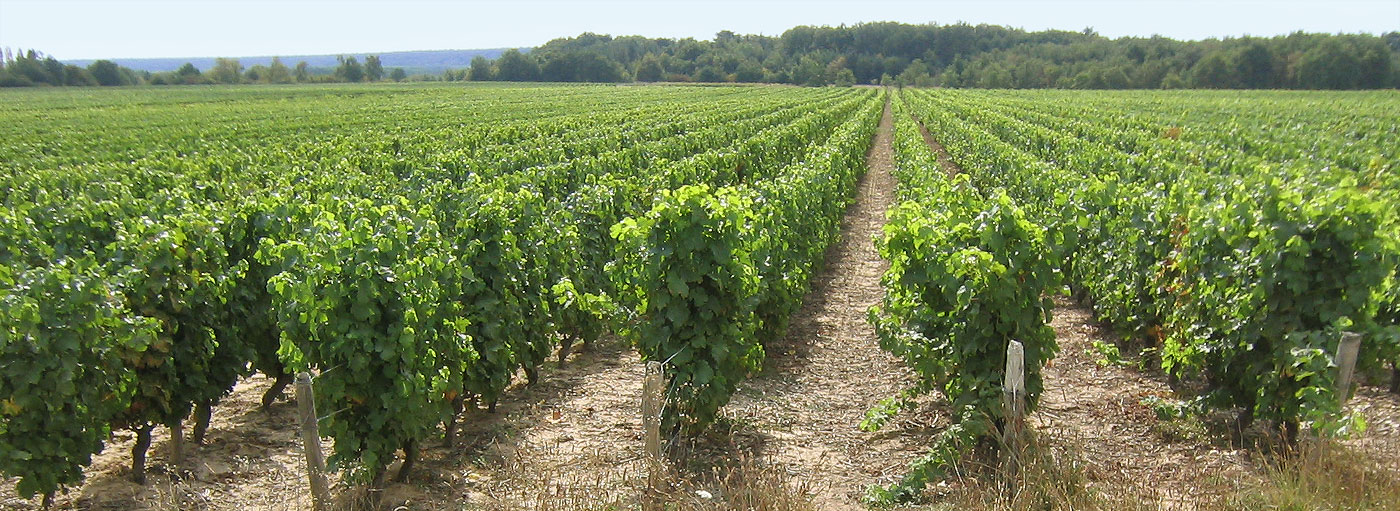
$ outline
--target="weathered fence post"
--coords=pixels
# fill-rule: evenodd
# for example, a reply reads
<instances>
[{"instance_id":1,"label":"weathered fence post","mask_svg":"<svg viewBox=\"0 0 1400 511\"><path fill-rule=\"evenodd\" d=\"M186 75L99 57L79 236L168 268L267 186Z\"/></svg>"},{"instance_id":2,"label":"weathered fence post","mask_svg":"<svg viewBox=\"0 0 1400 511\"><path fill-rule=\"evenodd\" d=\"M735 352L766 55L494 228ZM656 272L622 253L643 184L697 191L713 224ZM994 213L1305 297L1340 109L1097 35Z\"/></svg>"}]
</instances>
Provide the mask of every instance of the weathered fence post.
<instances>
[{"instance_id":1,"label":"weathered fence post","mask_svg":"<svg viewBox=\"0 0 1400 511\"><path fill-rule=\"evenodd\" d=\"M1003 451L1002 456L1005 481L1012 487L1014 494L1015 481L1019 474L1024 448L1024 419L1027 397L1024 376L1024 348L1021 342L1012 340L1008 343L1003 391L1004 404Z\"/></svg>"},{"instance_id":2,"label":"weathered fence post","mask_svg":"<svg viewBox=\"0 0 1400 511\"><path fill-rule=\"evenodd\" d=\"M184 464L184 449L183 420L177 420L174 424L169 426L171 436L170 443L170 456L169 463L173 466L179 466Z\"/></svg>"},{"instance_id":3,"label":"weathered fence post","mask_svg":"<svg viewBox=\"0 0 1400 511\"><path fill-rule=\"evenodd\" d=\"M296 395L302 440L305 454L307 471L312 495L313 511L323 511L330 503L329 490L325 474L325 465L320 440L311 375L307 372L300 372L296 379Z\"/></svg>"},{"instance_id":4,"label":"weathered fence post","mask_svg":"<svg viewBox=\"0 0 1400 511\"><path fill-rule=\"evenodd\" d=\"M1338 367L1335 392L1340 405L1344 407L1350 396L1350 392L1360 345L1362 338L1361 334L1352 332L1343 332L1334 361ZM1321 455L1321 451L1328 448L1328 443L1313 435L1310 439L1310 444L1306 450L1306 456L1310 463L1316 463Z\"/></svg>"},{"instance_id":5,"label":"weathered fence post","mask_svg":"<svg viewBox=\"0 0 1400 511\"><path fill-rule=\"evenodd\" d=\"M664 386L662 363L653 361L646 364L642 401L642 419L644 431L644 445L648 476L648 487L653 497L661 495L664 490L664 466L662 457L660 428Z\"/></svg>"},{"instance_id":6,"label":"weathered fence post","mask_svg":"<svg viewBox=\"0 0 1400 511\"><path fill-rule=\"evenodd\" d=\"M1339 368L1336 392L1341 403L1345 404L1349 397L1362 335L1352 332L1344 332L1339 346L1336 361Z\"/></svg>"}]
</instances>

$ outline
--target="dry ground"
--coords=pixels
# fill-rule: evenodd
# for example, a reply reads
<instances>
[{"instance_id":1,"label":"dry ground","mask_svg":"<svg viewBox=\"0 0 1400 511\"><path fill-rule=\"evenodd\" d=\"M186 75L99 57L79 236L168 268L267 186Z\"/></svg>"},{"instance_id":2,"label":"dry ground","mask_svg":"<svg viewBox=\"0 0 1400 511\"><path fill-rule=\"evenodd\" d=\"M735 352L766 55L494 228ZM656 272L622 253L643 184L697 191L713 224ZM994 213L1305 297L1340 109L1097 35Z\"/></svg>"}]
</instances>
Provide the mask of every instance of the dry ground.
<instances>
[{"instance_id":1,"label":"dry ground","mask_svg":"<svg viewBox=\"0 0 1400 511\"><path fill-rule=\"evenodd\" d=\"M879 279L889 265L876 253L872 240L885 224L885 212L894 200L891 112L887 109L868 159L869 170L859 186L855 203L847 210L838 244L827 254L824 271L817 276L801 310L794 317L786 336L768 349L769 358L765 372L745 382L726 410L726 415L739 424L734 441L785 468L794 478L810 485L818 510L862 509L858 500L870 484L893 482L928 445L934 430L917 423L917 415L881 433L864 433L857 428L867 409L881 399L895 394L912 383L912 375L896 357L881 350L873 327L867 320L867 310L880 302L884 292Z\"/></svg>"},{"instance_id":2,"label":"dry ground","mask_svg":"<svg viewBox=\"0 0 1400 511\"><path fill-rule=\"evenodd\" d=\"M1230 414L1213 414L1201 420L1159 420L1146 398L1173 399L1165 374L1137 354L1123 356L1119 361L1110 361L1098 346L1114 346L1120 339L1094 320L1090 307L1057 296L1053 322L1060 353L1044 370L1045 389L1040 408L1029 420L1050 445L1077 451L1089 481L1103 484L1106 491L1155 500L1155 506L1165 509L1219 509L1222 503L1238 499L1240 492L1256 486L1272 484L1265 475L1277 458L1258 453L1277 448L1277 443L1262 423L1242 432L1234 430ZM1364 434L1341 442L1377 467L1390 470L1391 485L1400 480L1400 410L1400 397L1378 386L1362 386L1348 407L1364 414L1370 426Z\"/></svg>"}]
</instances>

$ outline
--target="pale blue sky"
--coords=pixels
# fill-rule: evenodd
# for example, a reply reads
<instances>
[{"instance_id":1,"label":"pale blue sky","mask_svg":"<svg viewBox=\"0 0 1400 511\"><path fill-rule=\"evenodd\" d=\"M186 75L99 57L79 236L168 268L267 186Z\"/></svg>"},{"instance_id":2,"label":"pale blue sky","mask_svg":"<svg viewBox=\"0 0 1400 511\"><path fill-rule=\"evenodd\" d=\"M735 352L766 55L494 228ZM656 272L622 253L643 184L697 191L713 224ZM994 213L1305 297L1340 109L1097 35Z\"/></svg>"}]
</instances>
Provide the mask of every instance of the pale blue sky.
<instances>
[{"instance_id":1,"label":"pale blue sky","mask_svg":"<svg viewBox=\"0 0 1400 511\"><path fill-rule=\"evenodd\" d=\"M1301 30L1312 32L1381 33L1400 29L1400 0L1295 1L1291 0L1227 0L929 1L765 1L613 0L609 1L287 0L148 0L144 1L0 0L0 47L35 48L59 58L245 56L355 53L419 50L535 46L552 39L588 31L613 34L710 39L719 30L776 35L796 25L834 25L873 21L949 24L959 22L999 24L1031 30L1053 29L1080 30L1090 26L1107 37L1162 35L1182 39L1251 35L1270 36Z\"/></svg>"}]
</instances>

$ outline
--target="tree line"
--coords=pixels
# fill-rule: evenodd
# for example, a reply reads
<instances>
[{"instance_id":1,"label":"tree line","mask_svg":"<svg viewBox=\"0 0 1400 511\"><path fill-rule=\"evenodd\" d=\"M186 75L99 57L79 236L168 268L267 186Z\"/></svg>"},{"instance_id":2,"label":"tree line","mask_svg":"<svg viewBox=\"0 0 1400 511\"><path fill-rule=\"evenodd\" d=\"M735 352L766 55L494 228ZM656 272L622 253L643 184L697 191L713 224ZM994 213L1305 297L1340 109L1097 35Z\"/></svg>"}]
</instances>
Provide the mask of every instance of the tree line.
<instances>
[{"instance_id":1,"label":"tree line","mask_svg":"<svg viewBox=\"0 0 1400 511\"><path fill-rule=\"evenodd\" d=\"M1372 89L1400 87L1400 31L1381 35L1296 33L1272 37L1243 37L1184 42L1160 36L1108 39L1089 29L1077 32L1052 30L1033 32L993 25L917 25L883 22L833 27L796 26L779 36L741 35L722 30L711 40L623 37L586 33L576 37L556 39L527 52L509 50L494 60L477 56L467 68L446 70L440 75L406 75L401 68L389 71L388 80L600 82L705 82L782 83L812 86L866 84L957 87L1115 89L1202 88ZM272 65L242 69L235 59L220 59L204 74L190 65L171 73L140 73L101 60L84 69L64 65L50 58L39 60L32 51L24 58L6 58L0 73L0 85L50 84L55 85L198 83L283 83L321 81L378 81L387 77L377 56L366 56L363 65L352 57L341 57L339 66L329 73L313 74L303 62L290 70L275 60Z\"/></svg>"},{"instance_id":2,"label":"tree line","mask_svg":"<svg viewBox=\"0 0 1400 511\"><path fill-rule=\"evenodd\" d=\"M311 68L305 60L290 68L275 56L269 65L260 65L244 68L236 58L217 58L212 68L202 71L189 62L174 71L156 72L140 71L121 66L109 60L97 60L85 67L62 63L55 58L34 50L16 52L6 49L0 52L0 87L49 86L189 85L258 83L265 84L316 83L379 81L386 79L400 81L407 79L407 73L401 68L385 69L377 55L366 55L362 64L354 56L340 56L334 69Z\"/></svg>"},{"instance_id":3,"label":"tree line","mask_svg":"<svg viewBox=\"0 0 1400 511\"><path fill-rule=\"evenodd\" d=\"M1382 35L1294 33L1282 36L1181 41L1159 36L1109 39L1089 29L1077 32L1051 30L1034 32L992 25L918 25L886 22L834 27L797 26L776 37L719 32L713 40L618 37L590 33L555 40L513 59L533 62L511 62L509 69L538 69L538 74L524 78L551 81L584 81L759 82L807 85L881 84L890 85L1003 88L1151 89L1162 88L1214 88L1366 89L1400 87L1400 31ZM502 71L507 55L494 62L475 61L463 79L521 80L519 76Z\"/></svg>"}]
</instances>

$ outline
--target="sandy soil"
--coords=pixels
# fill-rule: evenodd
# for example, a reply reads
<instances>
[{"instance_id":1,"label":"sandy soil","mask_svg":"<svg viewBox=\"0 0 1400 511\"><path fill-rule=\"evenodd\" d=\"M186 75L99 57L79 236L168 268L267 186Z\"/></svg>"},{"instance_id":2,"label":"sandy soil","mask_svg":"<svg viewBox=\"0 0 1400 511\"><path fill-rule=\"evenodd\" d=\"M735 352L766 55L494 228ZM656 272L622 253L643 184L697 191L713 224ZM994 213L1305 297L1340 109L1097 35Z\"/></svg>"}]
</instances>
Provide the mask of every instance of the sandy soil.
<instances>
[{"instance_id":1,"label":"sandy soil","mask_svg":"<svg viewBox=\"0 0 1400 511\"><path fill-rule=\"evenodd\" d=\"M130 481L130 453L135 436L128 432L117 432L87 470L84 485L56 496L54 509L124 510L129 509L242 509L276 511L309 508L301 445L295 434L296 412L294 404L283 400L266 412L259 410L261 394L271 386L271 380L257 376L243 381L215 410L205 445L195 446L186 441L186 462L180 466L170 465L169 431L164 428L155 430L147 464L148 484L143 487ZM0 508L21 510L39 508L37 501L19 500L13 493L13 481L0 482Z\"/></svg>"},{"instance_id":2,"label":"sandy soil","mask_svg":"<svg viewBox=\"0 0 1400 511\"><path fill-rule=\"evenodd\" d=\"M811 486L817 510L863 509L858 500L870 484L890 482L901 475L911 461L926 449L932 430L907 420L880 433L863 433L857 427L869 407L907 387L914 378L898 359L881 350L874 330L867 320L867 310L880 302L884 292L879 279L889 265L875 251L872 240L885 223L885 213L894 199L891 113L887 109L868 159L869 168L843 223L840 242L828 252L824 271L817 276L801 310L793 318L786 336L768 349L769 358L765 372L747 381L725 410L728 416L745 426L736 432L736 441L755 450Z\"/></svg>"},{"instance_id":3,"label":"sandy soil","mask_svg":"<svg viewBox=\"0 0 1400 511\"><path fill-rule=\"evenodd\" d=\"M1060 352L1043 371L1045 388L1039 409L1029 418L1032 425L1053 444L1075 446L1092 479L1136 483L1150 495L1154 493L1164 502L1190 501L1225 490L1207 476L1223 474L1242 477L1240 453L1226 446L1208 444L1203 438L1183 438L1160 434L1156 413L1142 401L1150 396L1169 398L1173 395L1164 376L1132 367L1139 359L1125 356L1123 364L1099 364L1105 358L1093 348L1094 341L1113 346L1118 337L1094 321L1092 312L1088 307L1063 297L1057 297L1052 322Z\"/></svg>"},{"instance_id":4,"label":"sandy soil","mask_svg":"<svg viewBox=\"0 0 1400 511\"><path fill-rule=\"evenodd\" d=\"M1271 442L1262 422L1243 432L1232 431L1231 414L1211 414L1194 429L1182 429L1159 419L1144 398L1174 398L1164 373L1137 355L1125 355L1120 363L1110 363L1093 344L1114 345L1119 338L1093 319L1091 308L1063 297L1057 297L1052 325L1056 331L1059 354L1044 370L1045 389L1040 408L1029 420L1051 444L1076 448L1092 480L1123 483L1144 495L1155 495L1163 508L1192 509L1221 500L1243 484L1257 481L1266 459L1254 454L1252 447ZM1362 386L1347 406L1367 418L1369 427L1364 434L1342 441L1400 477L1400 458L1393 455L1400 444L1400 396L1386 392L1382 386Z\"/></svg>"}]
</instances>

